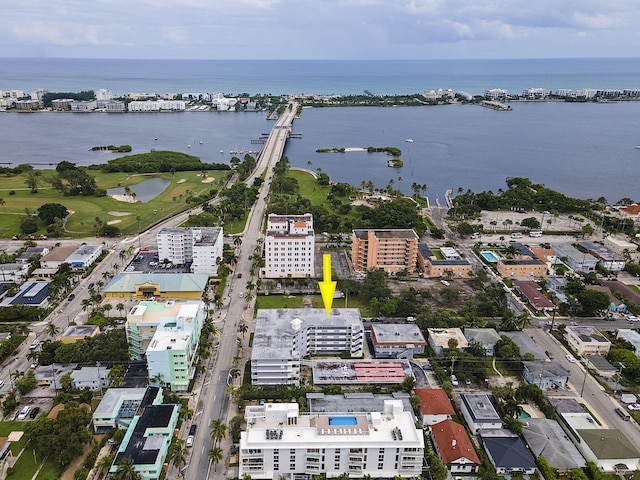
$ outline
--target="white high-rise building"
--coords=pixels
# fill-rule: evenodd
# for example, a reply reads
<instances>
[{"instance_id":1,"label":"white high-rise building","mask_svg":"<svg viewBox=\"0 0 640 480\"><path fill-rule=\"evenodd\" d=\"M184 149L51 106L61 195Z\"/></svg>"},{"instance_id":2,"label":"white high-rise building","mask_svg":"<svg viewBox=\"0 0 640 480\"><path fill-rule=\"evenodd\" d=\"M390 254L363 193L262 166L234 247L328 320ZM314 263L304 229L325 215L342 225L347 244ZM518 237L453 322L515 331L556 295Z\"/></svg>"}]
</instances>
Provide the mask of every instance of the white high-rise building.
<instances>
[{"instance_id":1,"label":"white high-rise building","mask_svg":"<svg viewBox=\"0 0 640 480\"><path fill-rule=\"evenodd\" d=\"M382 412L358 413L322 413L300 414L298 403L272 404L246 407L245 414L248 429L241 433L240 445L239 478L246 474L255 479L289 478L308 479L316 475L325 474L328 479L347 473L352 479L367 476L375 478L414 478L421 474L424 451L424 433L416 427L412 412L403 410L402 400L385 400Z\"/></svg>"},{"instance_id":2,"label":"white high-rise building","mask_svg":"<svg viewBox=\"0 0 640 480\"><path fill-rule=\"evenodd\" d=\"M111 100L113 99L113 95L111 91L109 90L103 89L99 89L96 94L96 100L99 101L106 101Z\"/></svg>"},{"instance_id":3,"label":"white high-rise building","mask_svg":"<svg viewBox=\"0 0 640 480\"><path fill-rule=\"evenodd\" d=\"M176 265L190 264L192 273L203 273L213 275L217 275L218 268L217 259L223 256L223 229L219 227L202 227L200 228L162 228L157 235L158 255L160 263L166 259Z\"/></svg>"},{"instance_id":4,"label":"white high-rise building","mask_svg":"<svg viewBox=\"0 0 640 480\"><path fill-rule=\"evenodd\" d=\"M314 256L315 240L313 226L313 218L311 214L297 215L286 215L270 214L268 218L267 229L265 236L264 249L265 266L262 273L264 278L309 278L315 276L314 263Z\"/></svg>"}]
</instances>

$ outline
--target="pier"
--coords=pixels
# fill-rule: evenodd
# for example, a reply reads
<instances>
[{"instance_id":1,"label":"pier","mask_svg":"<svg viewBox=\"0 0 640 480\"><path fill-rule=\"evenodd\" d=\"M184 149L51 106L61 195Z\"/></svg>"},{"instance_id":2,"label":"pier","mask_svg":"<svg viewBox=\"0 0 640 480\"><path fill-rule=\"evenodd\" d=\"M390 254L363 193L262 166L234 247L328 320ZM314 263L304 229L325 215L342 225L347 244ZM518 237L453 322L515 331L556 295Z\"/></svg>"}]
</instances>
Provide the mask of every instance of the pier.
<instances>
[{"instance_id":1,"label":"pier","mask_svg":"<svg viewBox=\"0 0 640 480\"><path fill-rule=\"evenodd\" d=\"M482 106L486 108L490 108L494 110L503 111L510 111L512 110L511 106L496 101L492 101L484 100L480 102L480 106Z\"/></svg>"}]
</instances>

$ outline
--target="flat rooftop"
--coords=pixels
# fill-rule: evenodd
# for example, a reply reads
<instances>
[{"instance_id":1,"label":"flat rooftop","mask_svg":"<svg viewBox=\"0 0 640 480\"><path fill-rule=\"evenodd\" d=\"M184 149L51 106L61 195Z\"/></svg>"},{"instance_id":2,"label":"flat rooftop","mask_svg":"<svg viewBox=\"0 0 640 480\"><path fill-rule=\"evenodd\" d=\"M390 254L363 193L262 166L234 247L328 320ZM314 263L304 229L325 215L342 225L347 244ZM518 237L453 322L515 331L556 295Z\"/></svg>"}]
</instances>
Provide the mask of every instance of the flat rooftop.
<instances>
[{"instance_id":1,"label":"flat rooftop","mask_svg":"<svg viewBox=\"0 0 640 480\"><path fill-rule=\"evenodd\" d=\"M409 401L410 395L404 392L395 392L391 394L379 394L375 395L372 393L358 392L356 393L348 393L336 395L326 395L323 393L309 393L306 395L308 408L310 413L345 412L361 413L378 412L384 411L384 404L385 400L401 400L405 411L413 411Z\"/></svg>"},{"instance_id":2,"label":"flat rooftop","mask_svg":"<svg viewBox=\"0 0 640 480\"><path fill-rule=\"evenodd\" d=\"M427 344L426 340L417 325L413 324L391 324L382 323L378 324L371 324L372 339L374 344L404 345L408 344L423 345Z\"/></svg>"},{"instance_id":3,"label":"flat rooftop","mask_svg":"<svg viewBox=\"0 0 640 480\"><path fill-rule=\"evenodd\" d=\"M397 444L398 448L424 448L424 438L422 430L416 430L412 413L407 411L391 413L374 412L365 414L336 414L332 415L318 414L299 414L296 425L285 425L277 421L269 421L262 417L252 417L248 422L246 431L241 434L240 448L289 449L297 449L307 446L334 448L357 444L365 448L388 448L390 444ZM351 419L350 425L333 425L331 419L336 417L347 417Z\"/></svg>"},{"instance_id":4,"label":"flat rooftop","mask_svg":"<svg viewBox=\"0 0 640 480\"><path fill-rule=\"evenodd\" d=\"M487 394L461 394L461 401L464 403L475 422L491 422L498 421L501 419Z\"/></svg>"},{"instance_id":5,"label":"flat rooftop","mask_svg":"<svg viewBox=\"0 0 640 480\"><path fill-rule=\"evenodd\" d=\"M368 384L372 383L389 384L395 384L400 383L407 377L413 377L411 366L408 360L396 360L386 361L382 360L368 361L360 361L336 360L334 361L321 361L313 362L313 379L315 384Z\"/></svg>"},{"instance_id":6,"label":"flat rooftop","mask_svg":"<svg viewBox=\"0 0 640 480\"><path fill-rule=\"evenodd\" d=\"M603 335L595 328L591 326L567 326L566 329L571 332L580 339L583 343L603 343L610 344L609 340Z\"/></svg>"},{"instance_id":7,"label":"flat rooftop","mask_svg":"<svg viewBox=\"0 0 640 480\"><path fill-rule=\"evenodd\" d=\"M261 309L257 310L251 359L269 359L292 358L293 339L297 332L310 328L348 328L355 327L362 329L362 320L359 309L351 308L332 309L328 318L324 308L306 308L304 309Z\"/></svg>"}]
</instances>

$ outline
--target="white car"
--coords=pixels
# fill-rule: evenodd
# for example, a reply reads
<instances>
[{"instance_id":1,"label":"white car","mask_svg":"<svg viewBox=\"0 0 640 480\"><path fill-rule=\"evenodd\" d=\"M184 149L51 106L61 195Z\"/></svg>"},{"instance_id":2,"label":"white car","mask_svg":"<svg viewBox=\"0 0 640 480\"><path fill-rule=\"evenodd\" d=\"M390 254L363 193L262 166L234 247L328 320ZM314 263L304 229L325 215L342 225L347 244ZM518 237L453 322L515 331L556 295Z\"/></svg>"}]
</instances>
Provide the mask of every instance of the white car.
<instances>
[{"instance_id":1,"label":"white car","mask_svg":"<svg viewBox=\"0 0 640 480\"><path fill-rule=\"evenodd\" d=\"M636 403L635 403L627 406L628 410L640 410L640 404Z\"/></svg>"},{"instance_id":2,"label":"white car","mask_svg":"<svg viewBox=\"0 0 640 480\"><path fill-rule=\"evenodd\" d=\"M576 363L576 361L575 357L572 356L574 355L568 354L567 354L565 358L571 363Z\"/></svg>"},{"instance_id":3,"label":"white car","mask_svg":"<svg viewBox=\"0 0 640 480\"><path fill-rule=\"evenodd\" d=\"M186 440L186 447L190 448L193 447L194 437L193 435L189 435Z\"/></svg>"}]
</instances>

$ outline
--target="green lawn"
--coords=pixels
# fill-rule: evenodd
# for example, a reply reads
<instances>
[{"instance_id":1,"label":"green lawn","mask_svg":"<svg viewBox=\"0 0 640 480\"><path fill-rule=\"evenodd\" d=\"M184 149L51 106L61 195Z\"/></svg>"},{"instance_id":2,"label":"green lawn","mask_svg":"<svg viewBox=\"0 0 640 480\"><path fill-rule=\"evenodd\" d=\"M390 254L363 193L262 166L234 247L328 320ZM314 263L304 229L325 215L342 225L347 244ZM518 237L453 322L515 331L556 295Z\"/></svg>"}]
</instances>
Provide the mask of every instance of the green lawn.
<instances>
[{"instance_id":1,"label":"green lawn","mask_svg":"<svg viewBox=\"0 0 640 480\"><path fill-rule=\"evenodd\" d=\"M256 309L271 309L294 308L302 308L302 303L303 295L298 295L286 297L283 295L259 295L256 300ZM359 308L362 317L371 317L375 315L371 310L368 303L363 297L352 297L348 299L346 307L351 308ZM313 308L324 308L324 304L320 295L314 295L312 298L312 304ZM345 299L334 299L332 303L332 308L345 308Z\"/></svg>"},{"instance_id":2,"label":"green lawn","mask_svg":"<svg viewBox=\"0 0 640 480\"><path fill-rule=\"evenodd\" d=\"M67 197L44 181L35 194L30 193L24 182L25 176L19 175L1 178L0 198L6 203L0 207L0 237L10 237L19 233L19 224L27 208L34 212L44 203L60 203L73 212L67 219L66 227L68 235L78 237L95 235L94 223L97 217L118 227L124 235L138 232L138 215L140 231L161 220L189 208L185 201L189 194L199 194L219 187L220 179L226 172L220 171L211 171L207 173L216 180L204 184L200 171L166 173L131 175L124 173L104 173L98 170L89 170L90 174L95 176L98 187L104 189L131 186L150 178L158 177L167 179L171 182L165 190L149 202L128 203L116 200L109 196L99 197L85 197L81 196ZM44 170L42 174L45 179L52 175L54 171ZM35 235L46 234L46 229L43 225ZM13 190L15 194L8 194Z\"/></svg>"}]
</instances>

